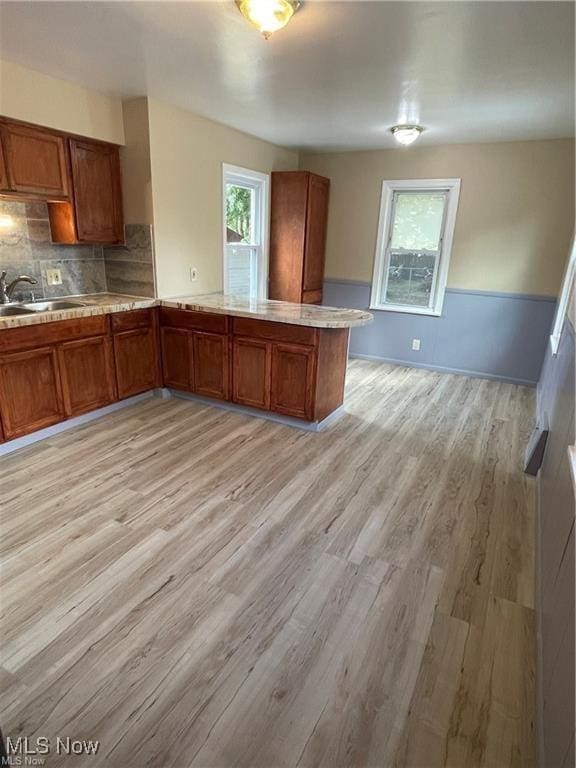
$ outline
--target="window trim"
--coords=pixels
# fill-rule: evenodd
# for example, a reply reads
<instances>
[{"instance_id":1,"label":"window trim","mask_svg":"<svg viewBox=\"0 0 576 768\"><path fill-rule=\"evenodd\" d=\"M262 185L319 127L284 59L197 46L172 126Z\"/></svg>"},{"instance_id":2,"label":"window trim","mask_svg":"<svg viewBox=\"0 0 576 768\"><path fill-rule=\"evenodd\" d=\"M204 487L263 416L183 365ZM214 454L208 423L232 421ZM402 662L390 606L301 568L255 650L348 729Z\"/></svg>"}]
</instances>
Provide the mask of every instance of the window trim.
<instances>
[{"instance_id":1,"label":"window trim","mask_svg":"<svg viewBox=\"0 0 576 768\"><path fill-rule=\"evenodd\" d=\"M253 187L260 190L260 201L259 210L255 211L261 233L261 244L234 244L238 248L252 249L257 248L260 252L258 275L258 296L250 298L266 299L268 295L269 232L270 228L270 174L222 162L222 183L221 188L222 210L222 249L223 257L222 290L226 293L226 278L228 265L227 248L226 191L226 183L235 180L240 184Z\"/></svg>"},{"instance_id":2,"label":"window trim","mask_svg":"<svg viewBox=\"0 0 576 768\"><path fill-rule=\"evenodd\" d=\"M553 356L557 355L564 323L566 316L573 284L576 278L576 233L572 239L570 252L563 276L562 284L550 337L550 344Z\"/></svg>"},{"instance_id":3,"label":"window trim","mask_svg":"<svg viewBox=\"0 0 576 768\"><path fill-rule=\"evenodd\" d=\"M445 294L460 192L461 179L457 178L431 179L383 180L382 185L378 229L370 301L370 310L437 316L441 316ZM393 219L393 210L394 192L407 191L448 191L447 202L444 214L442 245L440 249L439 262L433 278L433 303L431 307L418 307L382 303L381 298L382 277L387 263L386 251L391 232L391 226Z\"/></svg>"}]
</instances>

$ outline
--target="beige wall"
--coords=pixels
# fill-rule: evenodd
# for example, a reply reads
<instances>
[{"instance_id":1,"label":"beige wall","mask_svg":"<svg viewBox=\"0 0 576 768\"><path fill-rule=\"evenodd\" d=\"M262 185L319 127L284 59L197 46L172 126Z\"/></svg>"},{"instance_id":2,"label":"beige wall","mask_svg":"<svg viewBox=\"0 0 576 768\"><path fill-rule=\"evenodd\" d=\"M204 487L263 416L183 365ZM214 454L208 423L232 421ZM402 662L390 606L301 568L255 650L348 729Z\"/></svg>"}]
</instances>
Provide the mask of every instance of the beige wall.
<instances>
[{"instance_id":1,"label":"beige wall","mask_svg":"<svg viewBox=\"0 0 576 768\"><path fill-rule=\"evenodd\" d=\"M158 292L160 296L197 294L222 290L222 163L228 163L263 172L297 169L298 154L155 100L149 100L150 138ZM189 267L198 268L198 281L189 282Z\"/></svg>"},{"instance_id":2,"label":"beige wall","mask_svg":"<svg viewBox=\"0 0 576 768\"><path fill-rule=\"evenodd\" d=\"M449 287L500 292L557 295L574 226L574 143L570 139L508 143L474 144L372 151L301 155L300 167L329 177L332 183L327 246L327 277L363 281L371 281L376 239L382 179L461 177L462 183L448 283Z\"/></svg>"},{"instance_id":3,"label":"beige wall","mask_svg":"<svg viewBox=\"0 0 576 768\"><path fill-rule=\"evenodd\" d=\"M120 98L85 88L23 67L14 63L0 60L0 114L17 119L89 137L120 144L124 143L122 107Z\"/></svg>"},{"instance_id":4,"label":"beige wall","mask_svg":"<svg viewBox=\"0 0 576 768\"><path fill-rule=\"evenodd\" d=\"M121 152L123 187L124 216L126 224L153 224L153 206L151 176L148 98L140 98L127 101L122 104L123 111L125 138L126 143Z\"/></svg>"}]
</instances>

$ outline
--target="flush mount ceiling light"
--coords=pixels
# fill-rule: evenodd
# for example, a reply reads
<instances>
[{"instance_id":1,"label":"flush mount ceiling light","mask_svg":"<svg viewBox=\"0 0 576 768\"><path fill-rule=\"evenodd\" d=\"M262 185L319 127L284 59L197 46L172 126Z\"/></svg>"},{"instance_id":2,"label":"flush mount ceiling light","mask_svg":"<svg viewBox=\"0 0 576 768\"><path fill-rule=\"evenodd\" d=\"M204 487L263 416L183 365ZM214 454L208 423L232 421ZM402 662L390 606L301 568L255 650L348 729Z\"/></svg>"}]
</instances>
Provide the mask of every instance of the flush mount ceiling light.
<instances>
[{"instance_id":1,"label":"flush mount ceiling light","mask_svg":"<svg viewBox=\"0 0 576 768\"><path fill-rule=\"evenodd\" d=\"M402 145L407 146L413 143L420 135L424 129L420 126L416 125L396 125L390 129L396 141Z\"/></svg>"},{"instance_id":2,"label":"flush mount ceiling light","mask_svg":"<svg viewBox=\"0 0 576 768\"><path fill-rule=\"evenodd\" d=\"M238 8L242 14L249 22L259 30L264 38L268 39L272 33L286 26L301 4L299 0L235 0Z\"/></svg>"}]
</instances>

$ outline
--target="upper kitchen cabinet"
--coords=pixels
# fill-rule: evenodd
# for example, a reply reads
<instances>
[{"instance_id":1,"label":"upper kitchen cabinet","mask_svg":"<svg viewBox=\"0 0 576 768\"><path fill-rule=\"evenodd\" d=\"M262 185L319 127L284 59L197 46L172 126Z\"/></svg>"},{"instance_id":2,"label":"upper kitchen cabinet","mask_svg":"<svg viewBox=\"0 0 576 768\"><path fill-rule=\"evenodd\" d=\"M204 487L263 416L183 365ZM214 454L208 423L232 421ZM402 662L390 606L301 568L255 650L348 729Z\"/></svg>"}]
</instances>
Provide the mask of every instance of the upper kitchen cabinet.
<instances>
[{"instance_id":1,"label":"upper kitchen cabinet","mask_svg":"<svg viewBox=\"0 0 576 768\"><path fill-rule=\"evenodd\" d=\"M269 284L269 298L300 303L321 303L323 286L330 179L305 171L272 172Z\"/></svg>"},{"instance_id":2,"label":"upper kitchen cabinet","mask_svg":"<svg viewBox=\"0 0 576 768\"><path fill-rule=\"evenodd\" d=\"M123 218L119 151L116 146L71 139L70 149L78 241L82 242L107 243L122 242L123 238Z\"/></svg>"},{"instance_id":3,"label":"upper kitchen cabinet","mask_svg":"<svg viewBox=\"0 0 576 768\"><path fill-rule=\"evenodd\" d=\"M45 198L66 198L69 194L69 178L67 162L67 150L65 137L57 133L31 126L3 121L0 125L0 133L4 163L4 177L1 189L31 196L39 196Z\"/></svg>"},{"instance_id":4,"label":"upper kitchen cabinet","mask_svg":"<svg viewBox=\"0 0 576 768\"><path fill-rule=\"evenodd\" d=\"M49 203L49 216L53 241L60 243L82 243L113 244L123 242L123 216L119 150L116 146L88 140L70 139L69 145L72 180L72 201L64 203Z\"/></svg>"},{"instance_id":5,"label":"upper kitchen cabinet","mask_svg":"<svg viewBox=\"0 0 576 768\"><path fill-rule=\"evenodd\" d=\"M0 194L16 199L43 200L47 202L53 242L68 244L79 243L112 244L122 243L124 239L119 149L116 145L69 135L61 132L0 118Z\"/></svg>"},{"instance_id":6,"label":"upper kitchen cabinet","mask_svg":"<svg viewBox=\"0 0 576 768\"><path fill-rule=\"evenodd\" d=\"M7 175L6 166L4 158L4 154L1 139L0 141L0 190L6 190L8 186L8 182Z\"/></svg>"}]
</instances>

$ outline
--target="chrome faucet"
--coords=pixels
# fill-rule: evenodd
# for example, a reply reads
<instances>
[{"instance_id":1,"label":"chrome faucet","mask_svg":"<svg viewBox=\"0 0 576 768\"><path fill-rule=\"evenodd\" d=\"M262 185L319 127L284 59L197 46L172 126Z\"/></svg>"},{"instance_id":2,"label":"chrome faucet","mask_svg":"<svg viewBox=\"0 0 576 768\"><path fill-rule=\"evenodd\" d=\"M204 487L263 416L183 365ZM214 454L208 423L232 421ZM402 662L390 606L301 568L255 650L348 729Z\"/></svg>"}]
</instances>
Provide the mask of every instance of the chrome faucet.
<instances>
[{"instance_id":1,"label":"chrome faucet","mask_svg":"<svg viewBox=\"0 0 576 768\"><path fill-rule=\"evenodd\" d=\"M17 285L21 282L25 282L31 285L36 285L38 281L34 278L26 275L21 275L17 277L9 283L7 285L6 278L7 273L4 269L0 274L0 304L8 304L12 302L12 295Z\"/></svg>"}]
</instances>

